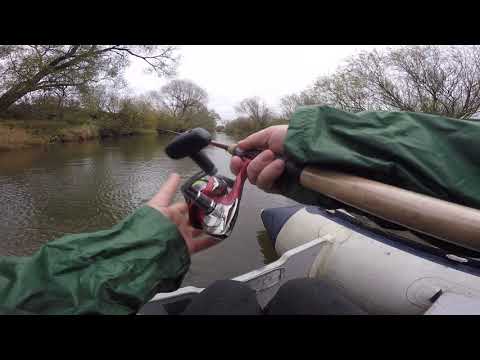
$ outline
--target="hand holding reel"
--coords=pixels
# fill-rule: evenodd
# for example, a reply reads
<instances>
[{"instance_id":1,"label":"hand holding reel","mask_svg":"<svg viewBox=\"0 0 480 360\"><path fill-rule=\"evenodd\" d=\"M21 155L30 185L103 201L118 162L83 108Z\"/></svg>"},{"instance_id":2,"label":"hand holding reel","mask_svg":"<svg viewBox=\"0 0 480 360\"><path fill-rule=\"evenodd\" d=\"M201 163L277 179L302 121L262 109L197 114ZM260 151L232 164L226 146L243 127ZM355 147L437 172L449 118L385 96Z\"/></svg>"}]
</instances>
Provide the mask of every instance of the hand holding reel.
<instances>
[{"instance_id":1,"label":"hand holding reel","mask_svg":"<svg viewBox=\"0 0 480 360\"><path fill-rule=\"evenodd\" d=\"M246 168L250 160L246 160L244 166L234 180L222 175L218 175L214 164L202 150L211 143L211 134L203 128L195 128L179 135L166 147L166 154L173 159L180 159L186 157L191 157L202 170L195 174L184 183L181 188L182 193L188 205L190 222L193 227L202 230L209 235L220 240L227 238L233 229L237 218L244 184L247 177Z\"/></svg>"}]
</instances>

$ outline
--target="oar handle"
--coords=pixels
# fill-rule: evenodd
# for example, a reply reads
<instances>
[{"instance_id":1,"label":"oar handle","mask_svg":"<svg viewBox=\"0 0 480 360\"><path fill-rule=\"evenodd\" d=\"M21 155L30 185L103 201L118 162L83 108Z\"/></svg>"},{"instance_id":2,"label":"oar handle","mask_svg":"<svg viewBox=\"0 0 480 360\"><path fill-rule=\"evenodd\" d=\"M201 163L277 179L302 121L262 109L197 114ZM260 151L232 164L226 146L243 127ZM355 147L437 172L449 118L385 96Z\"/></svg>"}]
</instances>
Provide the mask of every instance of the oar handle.
<instances>
[{"instance_id":1,"label":"oar handle","mask_svg":"<svg viewBox=\"0 0 480 360\"><path fill-rule=\"evenodd\" d=\"M299 181L302 186L325 195L329 197L375 216L436 238L478 251L480 247L480 210L475 209L399 188L379 182L337 172L318 169L310 166L303 169L300 175Z\"/></svg>"}]
</instances>

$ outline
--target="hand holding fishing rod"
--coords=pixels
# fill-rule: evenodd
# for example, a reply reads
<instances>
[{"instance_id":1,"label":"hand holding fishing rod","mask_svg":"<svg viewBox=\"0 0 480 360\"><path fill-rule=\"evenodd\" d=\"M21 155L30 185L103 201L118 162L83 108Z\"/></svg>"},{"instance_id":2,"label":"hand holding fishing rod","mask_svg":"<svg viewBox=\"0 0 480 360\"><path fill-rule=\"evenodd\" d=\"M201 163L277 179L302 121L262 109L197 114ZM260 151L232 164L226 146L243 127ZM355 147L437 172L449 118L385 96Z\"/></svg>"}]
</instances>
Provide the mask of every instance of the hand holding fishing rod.
<instances>
[{"instance_id":1,"label":"hand holding fishing rod","mask_svg":"<svg viewBox=\"0 0 480 360\"><path fill-rule=\"evenodd\" d=\"M228 145L213 141L209 132L201 128L192 129L183 133L177 133L169 131L178 135L166 148L167 155L174 159L189 157L203 170L190 178L182 187L182 192L188 205L190 222L195 227L218 239L223 239L229 236L234 226L238 214L244 183L248 175L251 182L267 191L271 190L273 183L284 171L284 161L280 158L275 158L273 151L248 148L249 142L256 144L260 139L268 140L273 133L273 139L279 138L281 147L283 142L282 132L286 134L286 126L268 128L249 137L238 144ZM203 150L209 145L224 149L232 155L232 170L236 176L235 181L218 174L216 167ZM262 145L268 145L268 141L265 141Z\"/></svg>"},{"instance_id":2,"label":"hand holding fishing rod","mask_svg":"<svg viewBox=\"0 0 480 360\"><path fill-rule=\"evenodd\" d=\"M279 125L269 127L251 135L234 145L238 150L257 154L247 167L247 175L250 182L265 191L271 191L275 183L285 170L286 162L283 156L284 151L283 146L287 133L288 125ZM242 157L237 156L233 156L230 165L231 170L235 175L239 172L243 165Z\"/></svg>"},{"instance_id":3,"label":"hand holding fishing rod","mask_svg":"<svg viewBox=\"0 0 480 360\"><path fill-rule=\"evenodd\" d=\"M298 170L298 183L303 187L314 191L377 217L413 230L436 238L472 249L480 248L480 210L456 204L382 183L357 176L323 169L313 166L307 166ZM250 181L264 190L270 188L284 171L278 160L264 151L248 165L248 177ZM277 154L284 154L283 145L287 132L287 126L273 126L251 135L237 144L243 149L267 148ZM236 173L241 167L242 161L233 157L231 164L232 173Z\"/></svg>"},{"instance_id":4,"label":"hand holding fishing rod","mask_svg":"<svg viewBox=\"0 0 480 360\"><path fill-rule=\"evenodd\" d=\"M320 169L313 166L307 166L298 170L298 182L303 187L317 192L362 211L412 230L420 232L439 239L461 245L471 249L480 248L480 210L456 204L375 181L339 172ZM217 143L211 143L211 138L204 142L205 146L212 145L223 148L232 154L231 169L233 173L237 175L236 183L240 184L235 195L229 199L235 198L239 201L244 180L248 176L250 182L265 190L269 191L288 166L284 159L280 157L283 152L283 145L287 132L287 126L274 126L251 135L237 144L229 146ZM233 227L237 213L225 227L222 234L227 236ZM197 198L202 198L197 192ZM197 159L196 163L203 163ZM236 209L238 212L238 201ZM205 191L200 192L205 195Z\"/></svg>"}]
</instances>

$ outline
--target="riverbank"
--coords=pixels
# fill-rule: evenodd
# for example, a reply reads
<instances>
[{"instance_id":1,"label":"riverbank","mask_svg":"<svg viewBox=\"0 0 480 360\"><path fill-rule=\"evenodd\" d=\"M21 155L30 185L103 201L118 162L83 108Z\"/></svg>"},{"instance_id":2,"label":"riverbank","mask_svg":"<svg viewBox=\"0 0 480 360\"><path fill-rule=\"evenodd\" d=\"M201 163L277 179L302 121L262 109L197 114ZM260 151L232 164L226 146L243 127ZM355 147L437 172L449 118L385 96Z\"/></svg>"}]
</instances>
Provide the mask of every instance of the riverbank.
<instances>
[{"instance_id":1,"label":"riverbank","mask_svg":"<svg viewBox=\"0 0 480 360\"><path fill-rule=\"evenodd\" d=\"M42 145L47 145L57 143L82 142L90 140L113 137L152 134L156 134L156 130L143 128L126 130L121 132L103 128L100 127L93 122L87 122L79 124L72 124L64 121L36 120L32 121L20 120L0 120L0 151L8 151Z\"/></svg>"}]
</instances>

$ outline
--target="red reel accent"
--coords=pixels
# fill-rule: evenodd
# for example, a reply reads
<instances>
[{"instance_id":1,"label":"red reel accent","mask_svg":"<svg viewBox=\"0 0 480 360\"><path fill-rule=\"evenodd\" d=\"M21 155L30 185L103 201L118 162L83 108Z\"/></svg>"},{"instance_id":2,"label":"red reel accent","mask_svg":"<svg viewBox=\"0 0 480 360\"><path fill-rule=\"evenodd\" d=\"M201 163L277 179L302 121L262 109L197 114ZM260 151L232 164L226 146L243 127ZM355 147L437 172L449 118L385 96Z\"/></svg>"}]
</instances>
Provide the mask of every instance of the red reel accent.
<instances>
[{"instance_id":1,"label":"red reel accent","mask_svg":"<svg viewBox=\"0 0 480 360\"><path fill-rule=\"evenodd\" d=\"M225 195L214 195L212 194L214 183L212 177L210 177L208 182L204 189L200 192L209 197L217 203L220 203L226 205L233 203L237 199L241 199L242 194L243 190L244 184L247 178L247 167L250 161L249 159L244 159L244 163L243 166L239 172L236 177L232 190ZM202 221L205 214L204 210L200 208L193 203L189 203L188 206L190 223L196 228L202 229Z\"/></svg>"}]
</instances>

